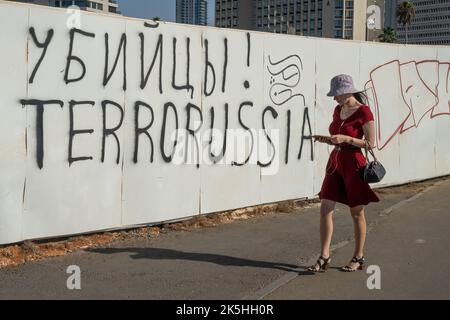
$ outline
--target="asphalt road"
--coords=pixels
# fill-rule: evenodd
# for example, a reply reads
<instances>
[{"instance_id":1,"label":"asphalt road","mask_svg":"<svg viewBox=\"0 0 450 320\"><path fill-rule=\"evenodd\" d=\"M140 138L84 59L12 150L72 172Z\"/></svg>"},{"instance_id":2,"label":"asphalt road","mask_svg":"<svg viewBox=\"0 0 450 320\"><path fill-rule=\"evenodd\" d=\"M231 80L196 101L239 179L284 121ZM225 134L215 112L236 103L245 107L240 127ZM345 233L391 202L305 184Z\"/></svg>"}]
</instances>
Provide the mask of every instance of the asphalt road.
<instances>
[{"instance_id":1,"label":"asphalt road","mask_svg":"<svg viewBox=\"0 0 450 320\"><path fill-rule=\"evenodd\" d=\"M259 299L450 299L450 179L424 182L419 185L427 190L419 194L417 185L380 191L382 202L368 206L366 214L370 230L367 239L367 265L379 267L379 281L370 283L380 285L381 289L368 290L367 279L376 275L360 271L353 273L342 273L337 269L350 259L353 249L353 229L351 217L345 207L339 205L335 215L335 233L333 239L333 267L325 274L311 275L303 270L317 258L319 247L318 223L319 219L317 206L299 209L292 213L277 213L213 227L187 231L172 231L153 239L137 239L114 242L105 247L81 251L67 256L49 259L0 270L0 299ZM72 265L79 266L81 290L68 290L67 283L69 276L67 268Z\"/></svg>"}]
</instances>

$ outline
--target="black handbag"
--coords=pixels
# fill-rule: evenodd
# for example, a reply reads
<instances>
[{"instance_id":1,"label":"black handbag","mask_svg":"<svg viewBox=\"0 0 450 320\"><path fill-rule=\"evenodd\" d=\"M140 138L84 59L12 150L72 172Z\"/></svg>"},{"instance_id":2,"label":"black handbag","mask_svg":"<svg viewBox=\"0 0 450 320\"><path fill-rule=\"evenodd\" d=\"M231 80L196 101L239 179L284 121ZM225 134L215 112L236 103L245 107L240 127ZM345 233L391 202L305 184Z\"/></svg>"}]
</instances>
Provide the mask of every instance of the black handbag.
<instances>
[{"instance_id":1,"label":"black handbag","mask_svg":"<svg viewBox=\"0 0 450 320\"><path fill-rule=\"evenodd\" d=\"M362 173L362 177L365 182L370 183L376 183L381 181L385 175L386 171L382 164L378 161L368 141L364 139L365 143L365 148L366 160L367 162ZM374 161L369 161L368 154L369 153L370 153L374 159Z\"/></svg>"}]
</instances>

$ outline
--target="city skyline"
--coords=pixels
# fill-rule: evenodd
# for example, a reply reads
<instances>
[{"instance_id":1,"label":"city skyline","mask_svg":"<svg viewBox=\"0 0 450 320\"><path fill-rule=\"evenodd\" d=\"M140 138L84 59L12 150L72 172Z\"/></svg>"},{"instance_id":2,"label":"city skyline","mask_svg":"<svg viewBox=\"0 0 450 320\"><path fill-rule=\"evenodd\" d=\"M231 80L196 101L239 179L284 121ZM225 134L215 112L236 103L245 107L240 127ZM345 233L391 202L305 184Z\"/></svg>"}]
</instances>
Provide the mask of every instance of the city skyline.
<instances>
[{"instance_id":1,"label":"city skyline","mask_svg":"<svg viewBox=\"0 0 450 320\"><path fill-rule=\"evenodd\" d=\"M176 22L176 0L165 1L157 0L119 0L119 6L121 11L123 15L128 16L146 19L150 19L157 16L160 17L161 20L171 22ZM214 26L214 8L215 0L207 0L208 4L208 26Z\"/></svg>"},{"instance_id":2,"label":"city skyline","mask_svg":"<svg viewBox=\"0 0 450 320\"><path fill-rule=\"evenodd\" d=\"M359 1L349 0L300 0L198 0L200 4L193 6L194 0L102 0L88 1L28 0L9 0L58 7L66 7L70 5L78 5L81 9L96 12L117 13L126 16L147 19L158 17L162 21L183 23L279 33L287 33L300 35L373 41L377 41L384 27L392 27L396 33L398 43L405 43L405 29L401 24L397 23L396 12L401 0L394 0L385 3L385 0L363 0ZM412 0L416 7L417 16L413 19L408 31L410 43L421 44L448 44L450 37L449 26L450 0ZM368 17L372 22L372 26L366 27ZM373 22L378 11L378 25ZM367 9L372 11L370 17ZM380 7L377 11L372 7ZM205 11L207 19L205 24Z\"/></svg>"},{"instance_id":3,"label":"city skyline","mask_svg":"<svg viewBox=\"0 0 450 320\"><path fill-rule=\"evenodd\" d=\"M385 4L383 0L362 0L326 0L253 0L216 0L216 26L226 28L234 28L279 33L286 33L307 36L361 40L367 40L375 38L381 31L381 22L377 32L366 33L367 10L371 4Z\"/></svg>"}]
</instances>

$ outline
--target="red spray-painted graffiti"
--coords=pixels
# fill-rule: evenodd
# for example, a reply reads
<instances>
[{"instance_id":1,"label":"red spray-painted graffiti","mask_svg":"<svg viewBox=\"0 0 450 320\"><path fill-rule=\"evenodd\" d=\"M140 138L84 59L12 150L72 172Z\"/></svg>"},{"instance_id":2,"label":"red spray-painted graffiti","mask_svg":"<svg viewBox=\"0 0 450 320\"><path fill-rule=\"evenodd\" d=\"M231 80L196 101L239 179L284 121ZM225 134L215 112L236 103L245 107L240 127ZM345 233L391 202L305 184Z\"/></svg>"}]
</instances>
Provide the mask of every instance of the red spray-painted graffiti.
<instances>
[{"instance_id":1,"label":"red spray-painted graffiti","mask_svg":"<svg viewBox=\"0 0 450 320\"><path fill-rule=\"evenodd\" d=\"M398 60L393 60L372 70L370 74L370 79L365 86L366 91L376 110L377 145L379 150L383 149L397 134L401 134L412 128L417 128L427 115L432 119L438 116L450 115L450 62L442 62L435 60L411 61L402 63ZM395 104L396 109L392 110Z\"/></svg>"}]
</instances>

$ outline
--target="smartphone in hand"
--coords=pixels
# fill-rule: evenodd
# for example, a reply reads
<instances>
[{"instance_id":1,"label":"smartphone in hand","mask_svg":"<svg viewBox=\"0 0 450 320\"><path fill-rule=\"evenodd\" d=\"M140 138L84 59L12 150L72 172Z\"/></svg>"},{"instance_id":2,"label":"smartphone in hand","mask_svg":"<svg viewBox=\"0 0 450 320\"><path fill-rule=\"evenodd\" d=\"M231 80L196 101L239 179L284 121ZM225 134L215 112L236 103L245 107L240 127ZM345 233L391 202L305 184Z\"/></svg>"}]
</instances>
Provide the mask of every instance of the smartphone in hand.
<instances>
[{"instance_id":1,"label":"smartphone in hand","mask_svg":"<svg viewBox=\"0 0 450 320\"><path fill-rule=\"evenodd\" d=\"M316 135L312 135L312 138L314 138L314 140L322 143L332 144L331 139L331 137L330 136Z\"/></svg>"}]
</instances>

